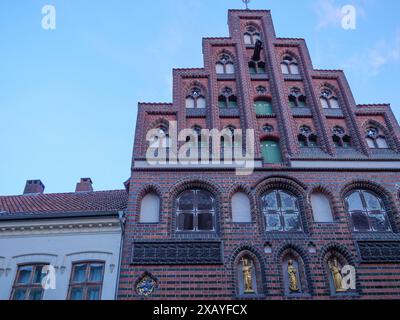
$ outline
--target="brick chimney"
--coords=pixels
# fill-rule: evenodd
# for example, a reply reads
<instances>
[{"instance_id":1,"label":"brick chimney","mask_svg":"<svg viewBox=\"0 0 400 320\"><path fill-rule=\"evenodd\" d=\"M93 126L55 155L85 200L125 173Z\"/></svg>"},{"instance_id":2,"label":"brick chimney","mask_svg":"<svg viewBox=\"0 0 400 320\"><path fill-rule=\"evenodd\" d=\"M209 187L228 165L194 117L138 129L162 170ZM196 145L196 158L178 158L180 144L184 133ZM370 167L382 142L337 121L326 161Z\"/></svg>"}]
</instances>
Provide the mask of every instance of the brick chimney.
<instances>
[{"instance_id":1,"label":"brick chimney","mask_svg":"<svg viewBox=\"0 0 400 320\"><path fill-rule=\"evenodd\" d=\"M77 183L75 192L92 192L93 190L93 185L92 187L93 182L92 182L91 178L81 178L80 182Z\"/></svg>"},{"instance_id":2,"label":"brick chimney","mask_svg":"<svg viewBox=\"0 0 400 320\"><path fill-rule=\"evenodd\" d=\"M24 195L31 194L43 194L45 189L45 185L40 181L42 180L28 180L26 183L24 191Z\"/></svg>"}]
</instances>

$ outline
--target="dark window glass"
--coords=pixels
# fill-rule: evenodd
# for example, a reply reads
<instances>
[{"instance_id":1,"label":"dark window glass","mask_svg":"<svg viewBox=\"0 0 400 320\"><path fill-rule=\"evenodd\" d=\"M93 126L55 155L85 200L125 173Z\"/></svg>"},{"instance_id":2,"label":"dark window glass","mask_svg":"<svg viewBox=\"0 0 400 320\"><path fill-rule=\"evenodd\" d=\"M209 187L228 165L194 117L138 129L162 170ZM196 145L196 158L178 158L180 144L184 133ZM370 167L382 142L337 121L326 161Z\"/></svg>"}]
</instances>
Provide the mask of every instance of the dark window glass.
<instances>
[{"instance_id":1,"label":"dark window glass","mask_svg":"<svg viewBox=\"0 0 400 320\"><path fill-rule=\"evenodd\" d=\"M87 262L81 263L73 264L72 269L72 273L70 281L68 300L101 300L101 292L103 283L104 273L104 263L98 262Z\"/></svg>"},{"instance_id":2,"label":"dark window glass","mask_svg":"<svg viewBox=\"0 0 400 320\"><path fill-rule=\"evenodd\" d=\"M44 266L43 264L38 264L36 265L23 265L18 267L17 274L15 280L11 297L12 300L41 300L43 295L42 280L46 273L41 274Z\"/></svg>"}]
</instances>

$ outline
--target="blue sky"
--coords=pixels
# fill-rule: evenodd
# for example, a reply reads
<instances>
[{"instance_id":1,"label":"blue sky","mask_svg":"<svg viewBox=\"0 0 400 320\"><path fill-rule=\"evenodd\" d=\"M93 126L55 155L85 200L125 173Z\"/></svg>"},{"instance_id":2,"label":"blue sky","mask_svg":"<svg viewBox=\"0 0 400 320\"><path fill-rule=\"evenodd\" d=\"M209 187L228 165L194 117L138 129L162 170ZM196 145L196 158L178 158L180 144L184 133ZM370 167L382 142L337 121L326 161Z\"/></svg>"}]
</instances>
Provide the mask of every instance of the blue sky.
<instances>
[{"instance_id":1,"label":"blue sky","mask_svg":"<svg viewBox=\"0 0 400 320\"><path fill-rule=\"evenodd\" d=\"M115 0L0 0L0 151L0 195L21 194L27 179L42 179L48 192L71 192L80 177L92 177L95 190L119 189L129 176L136 117L137 102L171 102L172 67L202 67L201 37L228 36L227 9L244 8L240 0L157 0L149 1ZM397 77L400 73L400 2L396 0L252 0L251 9L271 9L278 37L304 37L307 41L315 68L344 69L358 103L390 102L398 119L400 118L400 100ZM349 3L357 8L357 30L347 31L340 27L340 8ZM52 31L41 29L42 7L47 4L54 5L57 11L57 29Z\"/></svg>"}]
</instances>

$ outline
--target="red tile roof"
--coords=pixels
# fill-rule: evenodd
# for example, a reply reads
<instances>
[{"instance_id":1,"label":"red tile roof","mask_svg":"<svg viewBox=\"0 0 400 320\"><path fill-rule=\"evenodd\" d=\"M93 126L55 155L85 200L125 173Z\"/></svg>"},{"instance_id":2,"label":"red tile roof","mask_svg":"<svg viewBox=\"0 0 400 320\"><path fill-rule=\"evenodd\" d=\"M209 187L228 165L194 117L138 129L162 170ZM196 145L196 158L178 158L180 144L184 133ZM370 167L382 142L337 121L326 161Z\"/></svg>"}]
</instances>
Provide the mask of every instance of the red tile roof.
<instances>
[{"instance_id":1,"label":"red tile roof","mask_svg":"<svg viewBox=\"0 0 400 320\"><path fill-rule=\"evenodd\" d=\"M117 212L123 210L127 207L128 195L126 190L115 190L111 191L87 192L51 194L18 195L20 196L4 196L0 197L0 216L34 215L39 214L51 215L52 214L56 215L68 213L85 213L92 214L98 212L106 213L107 212Z\"/></svg>"}]
</instances>

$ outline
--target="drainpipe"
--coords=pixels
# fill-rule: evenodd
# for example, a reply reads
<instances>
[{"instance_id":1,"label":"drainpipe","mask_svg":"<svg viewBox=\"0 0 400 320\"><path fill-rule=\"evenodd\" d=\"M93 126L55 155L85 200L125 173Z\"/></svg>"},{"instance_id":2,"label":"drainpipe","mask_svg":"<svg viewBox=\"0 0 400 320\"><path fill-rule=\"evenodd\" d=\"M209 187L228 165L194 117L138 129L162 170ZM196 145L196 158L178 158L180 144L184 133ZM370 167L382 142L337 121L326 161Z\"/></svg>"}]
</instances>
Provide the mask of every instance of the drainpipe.
<instances>
[{"instance_id":1,"label":"drainpipe","mask_svg":"<svg viewBox=\"0 0 400 320\"><path fill-rule=\"evenodd\" d=\"M121 233L120 247L119 258L119 262L117 268L117 277L115 295L114 300L117 300L118 298L119 287L120 273L122 261L123 243L124 239L125 227L126 218L125 217L126 212L124 211L119 211L118 214L118 218L120 223Z\"/></svg>"}]
</instances>

